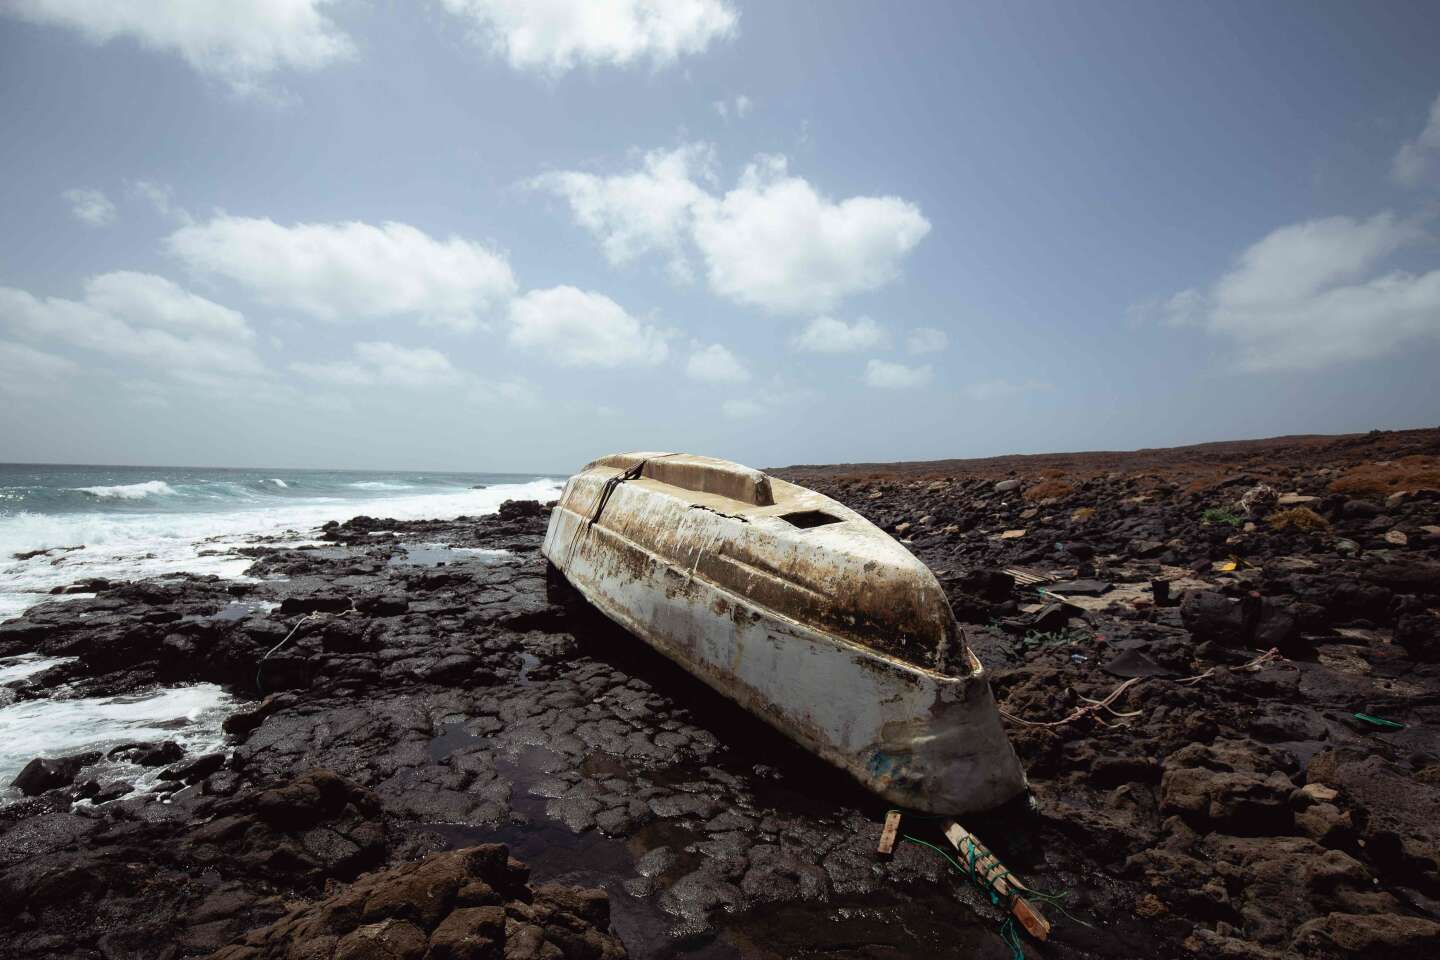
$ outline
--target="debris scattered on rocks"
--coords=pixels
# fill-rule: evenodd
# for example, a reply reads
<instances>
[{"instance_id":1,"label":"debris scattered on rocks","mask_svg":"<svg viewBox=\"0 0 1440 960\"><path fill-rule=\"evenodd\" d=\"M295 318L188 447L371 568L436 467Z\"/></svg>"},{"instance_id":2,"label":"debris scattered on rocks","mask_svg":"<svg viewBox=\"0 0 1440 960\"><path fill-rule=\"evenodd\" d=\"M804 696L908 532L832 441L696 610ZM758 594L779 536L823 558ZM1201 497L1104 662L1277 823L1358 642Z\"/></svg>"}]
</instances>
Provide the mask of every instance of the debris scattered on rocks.
<instances>
[{"instance_id":1,"label":"debris scattered on rocks","mask_svg":"<svg viewBox=\"0 0 1440 960\"><path fill-rule=\"evenodd\" d=\"M878 803L595 615L558 597L537 554L546 509L531 503L488 517L442 522L360 518L327 526L313 549L255 543L247 582L183 576L101 587L94 596L41 604L0 627L0 653L79 658L14 688L15 697L138 695L162 685L219 682L239 698L225 745L140 766L141 748L86 763L66 780L0 806L0 949L21 956L283 956L303 923L337 918L314 955L403 955L608 956L615 936L638 958L751 950L755 956L1009 955L996 930L1004 915L934 854L903 843L884 861L874 854ZM794 469L783 473L854 506L883 528L910 521L911 548L935 570L1007 713L1041 723L1011 727L1035 800L967 823L1006 865L1041 889L1073 891L1065 909L1092 926L1058 924L1040 952L1058 958L1209 955L1230 958L1424 956L1440 925L1440 504L1409 457L1440 455L1440 431L942 464ZM485 879L497 903L449 902L442 912L363 913L379 887L404 888L428 862L497 843L530 866L529 901ZM1329 528L1205 522L1259 483L1311 500L1276 503L1273 512L1308 506ZM256 661L285 638L312 597L349 597L352 611L313 618L264 664L264 694L255 687ZM1059 479L1074 491L1051 503L1009 493ZM1104 593L1042 596L1046 583L1107 582ZM441 545L443 565L414 563L405 545ZM241 617L216 617L238 600L255 603ZM608 921L593 904L592 887L609 894ZM1354 713L1405 724L1377 728Z\"/></svg>"}]
</instances>

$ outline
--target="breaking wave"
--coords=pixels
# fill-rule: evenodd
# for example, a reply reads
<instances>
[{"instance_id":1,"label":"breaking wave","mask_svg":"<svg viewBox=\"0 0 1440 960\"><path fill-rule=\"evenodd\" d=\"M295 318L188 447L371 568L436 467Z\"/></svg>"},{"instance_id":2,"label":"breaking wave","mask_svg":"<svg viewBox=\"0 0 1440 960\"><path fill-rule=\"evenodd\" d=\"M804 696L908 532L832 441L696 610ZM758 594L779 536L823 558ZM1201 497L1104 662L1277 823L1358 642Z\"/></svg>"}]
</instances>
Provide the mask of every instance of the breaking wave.
<instances>
[{"instance_id":1,"label":"breaking wave","mask_svg":"<svg viewBox=\"0 0 1440 960\"><path fill-rule=\"evenodd\" d=\"M140 483L72 488L78 492L84 493L100 499L123 500L140 500L150 496L175 496L178 492L164 481L154 480Z\"/></svg>"},{"instance_id":2,"label":"breaking wave","mask_svg":"<svg viewBox=\"0 0 1440 960\"><path fill-rule=\"evenodd\" d=\"M0 488L9 493L0 504L0 622L49 597L49 590L86 578L133 579L186 572L238 579L253 561L232 551L263 536L271 542L308 542L325 522L362 515L407 520L489 515L508 499L553 500L563 483L551 478L530 479L478 474L357 481L354 474L296 472L281 488L263 474L238 477L219 471L140 482L76 485L72 476L48 478L50 483L16 483L41 478L0 476ZM385 484L360 488L356 483Z\"/></svg>"}]
</instances>

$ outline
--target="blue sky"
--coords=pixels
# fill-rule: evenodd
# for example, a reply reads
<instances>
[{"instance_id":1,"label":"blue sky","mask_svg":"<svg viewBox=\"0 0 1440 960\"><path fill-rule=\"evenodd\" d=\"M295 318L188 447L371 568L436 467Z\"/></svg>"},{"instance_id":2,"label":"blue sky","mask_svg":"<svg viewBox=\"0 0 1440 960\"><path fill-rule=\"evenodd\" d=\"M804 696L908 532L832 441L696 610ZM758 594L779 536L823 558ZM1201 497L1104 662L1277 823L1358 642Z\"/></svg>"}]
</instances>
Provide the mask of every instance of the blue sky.
<instances>
[{"instance_id":1,"label":"blue sky","mask_svg":"<svg viewBox=\"0 0 1440 960\"><path fill-rule=\"evenodd\" d=\"M183 0L5 0L0 6L0 460L561 471L615 449L690 449L763 465L1138 447L1290 433L1433 425L1440 419L1440 56L1440 9L1433 4L1232 3L748 3L741 1L268 0L245 7Z\"/></svg>"}]
</instances>

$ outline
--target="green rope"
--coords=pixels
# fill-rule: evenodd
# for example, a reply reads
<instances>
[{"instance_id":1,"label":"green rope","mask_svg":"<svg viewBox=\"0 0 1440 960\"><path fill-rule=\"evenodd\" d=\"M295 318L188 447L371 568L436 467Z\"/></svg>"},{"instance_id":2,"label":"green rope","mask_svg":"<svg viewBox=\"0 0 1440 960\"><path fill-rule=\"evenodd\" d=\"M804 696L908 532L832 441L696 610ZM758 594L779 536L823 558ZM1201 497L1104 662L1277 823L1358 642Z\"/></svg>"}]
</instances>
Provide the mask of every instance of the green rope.
<instances>
[{"instance_id":1,"label":"green rope","mask_svg":"<svg viewBox=\"0 0 1440 960\"><path fill-rule=\"evenodd\" d=\"M1356 719L1363 722L1383 729L1392 730L1400 730L1405 728L1405 724L1387 719L1363 713L1358 712L1351 715Z\"/></svg>"},{"instance_id":2,"label":"green rope","mask_svg":"<svg viewBox=\"0 0 1440 960\"><path fill-rule=\"evenodd\" d=\"M938 854L948 862L959 872L989 894L993 905L1000 906L1000 896L991 884L981 879L974 870L978 851L973 842L968 845L969 868L955 860L947 851L929 842L904 834L901 839L927 848ZM1045 903L1073 922L1088 927L1092 925L1078 918L1065 909L1062 901L1070 895L1069 889L1056 894L1040 891L1023 885L1001 864L1001 875L995 879L1011 879L1018 894L1021 889L1028 898ZM953 819L953 817L925 817L914 815L918 819Z\"/></svg>"},{"instance_id":3,"label":"green rope","mask_svg":"<svg viewBox=\"0 0 1440 960\"><path fill-rule=\"evenodd\" d=\"M901 835L903 840L928 848L937 853L953 866L956 870L967 876L989 894L993 905L1000 906L999 895L992 885L982 882L974 872L975 844L970 844L970 865L968 869L955 860L943 849L926 841L907 835ZM1026 960L1013 919L1007 917L1000 927L1000 937L1012 950L1011 960Z\"/></svg>"},{"instance_id":4,"label":"green rope","mask_svg":"<svg viewBox=\"0 0 1440 960\"><path fill-rule=\"evenodd\" d=\"M1000 930L1001 938L1012 951L1011 960L1026 960L1018 928L1012 916L1003 923Z\"/></svg>"}]
</instances>

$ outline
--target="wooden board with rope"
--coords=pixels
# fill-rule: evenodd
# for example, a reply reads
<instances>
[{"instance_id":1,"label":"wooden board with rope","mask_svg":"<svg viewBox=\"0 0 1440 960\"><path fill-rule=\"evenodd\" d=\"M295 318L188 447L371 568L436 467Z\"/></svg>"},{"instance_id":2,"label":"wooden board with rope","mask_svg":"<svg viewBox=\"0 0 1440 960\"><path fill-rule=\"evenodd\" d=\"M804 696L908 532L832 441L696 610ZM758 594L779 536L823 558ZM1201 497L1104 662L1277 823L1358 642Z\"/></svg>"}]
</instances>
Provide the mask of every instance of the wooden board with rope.
<instances>
[{"instance_id":1,"label":"wooden board with rope","mask_svg":"<svg viewBox=\"0 0 1440 960\"><path fill-rule=\"evenodd\" d=\"M957 822L951 821L946 825L944 833L948 841L954 846L977 880L992 889L1008 903L1010 911L1032 937L1043 941L1049 937L1051 923L1021 894L1028 891L1024 884L1007 869L993 852Z\"/></svg>"}]
</instances>

